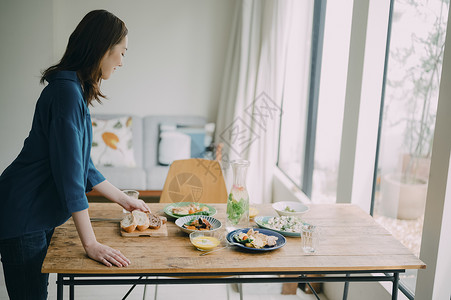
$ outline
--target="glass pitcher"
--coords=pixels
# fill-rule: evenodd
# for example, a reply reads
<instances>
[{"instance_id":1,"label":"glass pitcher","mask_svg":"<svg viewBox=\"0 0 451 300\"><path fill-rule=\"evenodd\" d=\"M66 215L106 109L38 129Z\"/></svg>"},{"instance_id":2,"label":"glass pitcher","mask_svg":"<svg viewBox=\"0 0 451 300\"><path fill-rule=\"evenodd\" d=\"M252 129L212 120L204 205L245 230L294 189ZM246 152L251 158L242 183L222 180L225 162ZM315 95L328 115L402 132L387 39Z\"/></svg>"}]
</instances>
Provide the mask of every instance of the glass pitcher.
<instances>
[{"instance_id":1,"label":"glass pitcher","mask_svg":"<svg viewBox=\"0 0 451 300\"><path fill-rule=\"evenodd\" d=\"M249 227L249 197L248 192L246 186L246 178L247 170L249 166L249 161L245 160L233 160L231 164L233 172L233 183L228 197L227 206L227 211L226 230L230 232L231 231L240 228L244 228Z\"/></svg>"}]
</instances>

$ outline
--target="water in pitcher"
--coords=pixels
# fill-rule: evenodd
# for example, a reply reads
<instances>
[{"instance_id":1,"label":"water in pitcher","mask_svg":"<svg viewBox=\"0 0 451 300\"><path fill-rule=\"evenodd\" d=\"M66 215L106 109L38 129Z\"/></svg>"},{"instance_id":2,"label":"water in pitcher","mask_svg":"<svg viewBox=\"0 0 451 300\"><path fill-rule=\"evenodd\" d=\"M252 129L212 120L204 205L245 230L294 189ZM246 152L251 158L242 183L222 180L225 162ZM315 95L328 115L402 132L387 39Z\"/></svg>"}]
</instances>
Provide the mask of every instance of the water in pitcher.
<instances>
[{"instance_id":1,"label":"water in pitcher","mask_svg":"<svg viewBox=\"0 0 451 300\"><path fill-rule=\"evenodd\" d=\"M249 227L249 195L246 186L246 178L247 170L249 165L249 161L245 160L237 160L231 162L234 177L233 180L233 184L228 197L227 206L227 213L226 230L230 232L236 229Z\"/></svg>"}]
</instances>

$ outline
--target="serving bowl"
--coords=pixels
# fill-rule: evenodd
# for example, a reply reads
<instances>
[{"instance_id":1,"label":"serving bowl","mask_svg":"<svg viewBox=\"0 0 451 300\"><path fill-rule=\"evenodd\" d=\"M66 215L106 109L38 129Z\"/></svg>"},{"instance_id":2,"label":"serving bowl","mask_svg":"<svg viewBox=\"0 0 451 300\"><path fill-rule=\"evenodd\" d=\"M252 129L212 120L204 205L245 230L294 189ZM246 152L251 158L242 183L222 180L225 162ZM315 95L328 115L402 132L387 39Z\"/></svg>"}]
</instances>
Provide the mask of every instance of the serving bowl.
<instances>
[{"instance_id":1,"label":"serving bowl","mask_svg":"<svg viewBox=\"0 0 451 300\"><path fill-rule=\"evenodd\" d=\"M276 210L280 217L281 216L300 216L309 210L309 208L305 205L300 202L288 201L280 201L282 202L278 202L271 204L275 211Z\"/></svg>"},{"instance_id":2,"label":"serving bowl","mask_svg":"<svg viewBox=\"0 0 451 300\"><path fill-rule=\"evenodd\" d=\"M213 217L200 215L189 215L191 216L187 216L179 218L175 221L175 224L184 232L190 234L188 233L197 232L212 232L217 230L221 228L222 227L222 223L217 219ZM198 218L200 218L207 221L211 225L211 229L207 230L191 229L186 228L182 225L188 224L194 220L200 219Z\"/></svg>"},{"instance_id":3,"label":"serving bowl","mask_svg":"<svg viewBox=\"0 0 451 300\"><path fill-rule=\"evenodd\" d=\"M223 242L224 238L224 234L220 232L216 231L195 231L191 233L190 232L189 238L190 236L190 241L193 245L195 247L199 250L204 251L210 251L217 247Z\"/></svg>"}]
</instances>

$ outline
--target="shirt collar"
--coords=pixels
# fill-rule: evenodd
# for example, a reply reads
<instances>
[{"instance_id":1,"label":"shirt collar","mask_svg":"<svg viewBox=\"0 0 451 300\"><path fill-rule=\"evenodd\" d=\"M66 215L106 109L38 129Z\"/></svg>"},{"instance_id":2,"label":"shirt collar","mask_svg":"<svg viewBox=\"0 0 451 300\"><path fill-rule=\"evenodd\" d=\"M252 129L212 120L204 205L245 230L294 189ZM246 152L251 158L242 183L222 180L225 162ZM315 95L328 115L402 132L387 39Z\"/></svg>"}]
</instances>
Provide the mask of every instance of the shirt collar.
<instances>
[{"instance_id":1,"label":"shirt collar","mask_svg":"<svg viewBox=\"0 0 451 300\"><path fill-rule=\"evenodd\" d=\"M60 79L70 80L72 81L79 82L79 80L76 71L57 71L50 74L45 78L49 83L55 80Z\"/></svg>"}]
</instances>

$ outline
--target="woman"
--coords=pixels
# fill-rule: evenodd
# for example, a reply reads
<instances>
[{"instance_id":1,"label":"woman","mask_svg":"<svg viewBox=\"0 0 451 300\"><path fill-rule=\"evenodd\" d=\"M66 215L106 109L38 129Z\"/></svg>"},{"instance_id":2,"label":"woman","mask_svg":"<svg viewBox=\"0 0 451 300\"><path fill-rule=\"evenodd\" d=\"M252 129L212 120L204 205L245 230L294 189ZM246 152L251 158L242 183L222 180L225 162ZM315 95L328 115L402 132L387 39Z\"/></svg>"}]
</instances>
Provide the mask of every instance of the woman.
<instances>
[{"instance_id":1,"label":"woman","mask_svg":"<svg viewBox=\"0 0 451 300\"><path fill-rule=\"evenodd\" d=\"M40 82L48 82L37 102L31 130L19 155L3 173L0 178L0 251L8 294L11 299L47 299L48 274L41 274L41 268L54 228L64 223L72 216L84 249L89 257L108 266L126 267L131 262L118 251L96 241L88 214L88 203L85 193L93 189L130 211L136 209L149 212L147 205L141 200L132 199L108 182L95 168L90 158L90 151L92 139L91 121L88 106L95 100L99 102L101 97L105 97L100 90L100 82L109 78L116 68L122 66L122 59L127 49L127 29L123 21L105 10L95 10L85 16L71 35L64 55L60 62L44 71Z\"/></svg>"}]
</instances>

